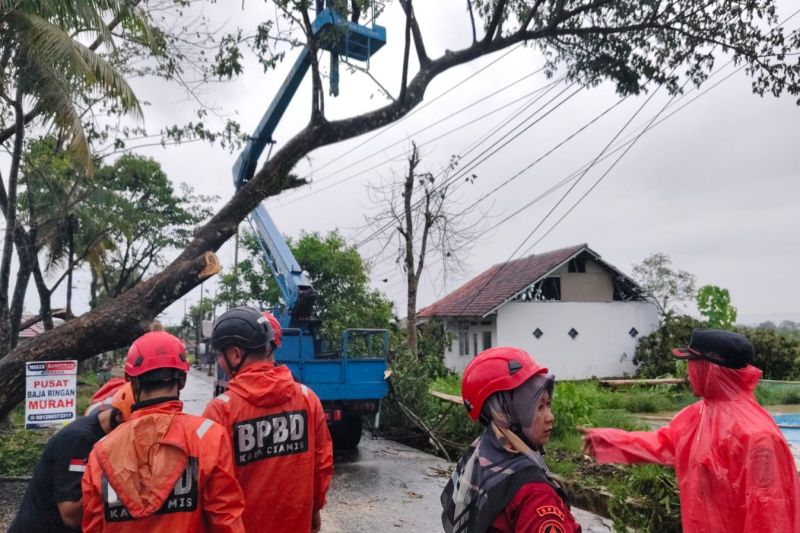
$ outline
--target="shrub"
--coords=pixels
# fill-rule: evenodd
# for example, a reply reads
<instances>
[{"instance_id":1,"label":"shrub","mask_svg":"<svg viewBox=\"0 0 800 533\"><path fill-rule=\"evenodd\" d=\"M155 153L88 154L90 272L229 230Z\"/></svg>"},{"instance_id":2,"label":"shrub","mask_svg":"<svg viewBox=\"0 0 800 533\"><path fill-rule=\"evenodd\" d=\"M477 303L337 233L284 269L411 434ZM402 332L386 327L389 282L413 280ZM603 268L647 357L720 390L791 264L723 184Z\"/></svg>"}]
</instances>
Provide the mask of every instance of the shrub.
<instances>
[{"instance_id":1,"label":"shrub","mask_svg":"<svg viewBox=\"0 0 800 533\"><path fill-rule=\"evenodd\" d=\"M561 382L556 384L552 402L552 409L555 419L552 434L553 438L560 438L576 432L576 426L589 424L592 413L597 403L597 389L582 383L568 382Z\"/></svg>"},{"instance_id":2,"label":"shrub","mask_svg":"<svg viewBox=\"0 0 800 533\"><path fill-rule=\"evenodd\" d=\"M26 430L15 423L11 428L0 433L0 476L13 476L30 475L39 459L46 443L53 431L43 430Z\"/></svg>"},{"instance_id":3,"label":"shrub","mask_svg":"<svg viewBox=\"0 0 800 533\"><path fill-rule=\"evenodd\" d=\"M641 465L627 469L626 484L616 487L609 502L609 512L614 520L616 531L627 531L628 526L642 531L681 532L679 493L674 471L658 465ZM631 505L631 499L638 505Z\"/></svg>"},{"instance_id":4,"label":"shrub","mask_svg":"<svg viewBox=\"0 0 800 533\"><path fill-rule=\"evenodd\" d=\"M796 385L765 383L760 383L755 391L755 395L760 404L765 405L775 405L796 404L800 403L800 386Z\"/></svg>"},{"instance_id":5,"label":"shrub","mask_svg":"<svg viewBox=\"0 0 800 533\"><path fill-rule=\"evenodd\" d=\"M684 315L680 315L670 319L660 328L653 333L639 339L633 361L637 366L637 376L644 378L653 378L665 375L678 375L676 364L677 360L672 356L672 348L688 345L692 329L699 327L703 327L703 323L691 317Z\"/></svg>"},{"instance_id":6,"label":"shrub","mask_svg":"<svg viewBox=\"0 0 800 533\"><path fill-rule=\"evenodd\" d=\"M438 443L442 445L451 458L458 457L482 430L482 425L470 421L462 405L442 401L432 396L429 392L434 383L443 384L446 390L436 389L449 394L460 395L460 377L450 372L443 367L440 355L429 354L417 356L406 350L401 350L390 359L392 371L390 396L382 402L382 425L392 438L423 448L440 453L427 438L420 424L433 433Z\"/></svg>"},{"instance_id":7,"label":"shrub","mask_svg":"<svg viewBox=\"0 0 800 533\"><path fill-rule=\"evenodd\" d=\"M753 344L756 355L754 365L760 368L764 373L764 378L778 380L793 380L800 377L800 340L790 335L766 328L747 328L741 327L736 330L747 336Z\"/></svg>"}]
</instances>

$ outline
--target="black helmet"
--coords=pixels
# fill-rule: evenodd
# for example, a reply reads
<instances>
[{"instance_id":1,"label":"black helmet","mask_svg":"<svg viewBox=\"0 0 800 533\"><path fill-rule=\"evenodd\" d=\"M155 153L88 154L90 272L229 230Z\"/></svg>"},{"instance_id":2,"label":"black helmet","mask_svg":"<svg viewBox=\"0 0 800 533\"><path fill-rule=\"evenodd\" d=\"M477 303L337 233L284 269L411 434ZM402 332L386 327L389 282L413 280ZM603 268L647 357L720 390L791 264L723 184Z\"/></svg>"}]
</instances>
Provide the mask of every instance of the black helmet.
<instances>
[{"instance_id":1,"label":"black helmet","mask_svg":"<svg viewBox=\"0 0 800 533\"><path fill-rule=\"evenodd\" d=\"M274 333L268 320L256 308L245 306L230 309L218 317L214 323L211 342L214 349L221 350L228 345L237 345L248 351L255 351L265 348L273 339Z\"/></svg>"}]
</instances>

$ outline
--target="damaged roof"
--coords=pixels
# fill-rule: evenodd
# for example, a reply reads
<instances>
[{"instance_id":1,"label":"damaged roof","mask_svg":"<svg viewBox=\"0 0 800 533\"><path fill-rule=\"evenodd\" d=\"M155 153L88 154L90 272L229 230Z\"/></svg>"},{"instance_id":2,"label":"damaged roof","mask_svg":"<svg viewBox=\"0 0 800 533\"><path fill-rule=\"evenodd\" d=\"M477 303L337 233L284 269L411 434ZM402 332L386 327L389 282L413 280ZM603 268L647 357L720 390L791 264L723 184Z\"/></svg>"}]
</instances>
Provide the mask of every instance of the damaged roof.
<instances>
[{"instance_id":1,"label":"damaged roof","mask_svg":"<svg viewBox=\"0 0 800 533\"><path fill-rule=\"evenodd\" d=\"M639 289L635 282L612 266L601 260L599 255L590 249L586 243L522 258L493 266L438 301L419 311L418 318L445 317L483 317L489 314L504 303L584 251L588 252L600 263L611 271L621 281L633 288Z\"/></svg>"}]
</instances>

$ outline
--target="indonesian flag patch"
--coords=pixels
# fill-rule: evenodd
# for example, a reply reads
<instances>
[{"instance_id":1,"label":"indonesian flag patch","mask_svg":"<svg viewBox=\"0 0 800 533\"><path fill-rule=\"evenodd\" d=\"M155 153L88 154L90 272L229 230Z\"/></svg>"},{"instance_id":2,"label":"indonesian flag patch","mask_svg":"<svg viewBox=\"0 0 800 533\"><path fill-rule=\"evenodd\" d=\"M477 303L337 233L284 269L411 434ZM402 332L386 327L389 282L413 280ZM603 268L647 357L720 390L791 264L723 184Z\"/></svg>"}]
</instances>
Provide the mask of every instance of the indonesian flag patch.
<instances>
[{"instance_id":1,"label":"indonesian flag patch","mask_svg":"<svg viewBox=\"0 0 800 533\"><path fill-rule=\"evenodd\" d=\"M87 465L87 459L76 458L70 460L68 470L71 472L78 472L82 473L85 472Z\"/></svg>"}]
</instances>

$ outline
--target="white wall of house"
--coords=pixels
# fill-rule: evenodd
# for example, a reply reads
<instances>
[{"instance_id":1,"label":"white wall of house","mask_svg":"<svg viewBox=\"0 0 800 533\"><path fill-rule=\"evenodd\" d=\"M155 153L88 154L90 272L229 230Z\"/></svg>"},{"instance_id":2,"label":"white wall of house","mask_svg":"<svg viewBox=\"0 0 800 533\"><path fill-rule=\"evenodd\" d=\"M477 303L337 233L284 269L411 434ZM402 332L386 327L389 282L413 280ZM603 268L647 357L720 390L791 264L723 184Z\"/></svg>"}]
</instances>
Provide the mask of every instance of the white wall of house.
<instances>
[{"instance_id":1,"label":"white wall of house","mask_svg":"<svg viewBox=\"0 0 800 533\"><path fill-rule=\"evenodd\" d=\"M445 347L444 360L445 366L454 371L461 374L468 363L477 354L487 347L498 346L495 316L483 319L463 320L448 320L445 324L446 330L452 340L450 344Z\"/></svg>"},{"instance_id":2,"label":"white wall of house","mask_svg":"<svg viewBox=\"0 0 800 533\"><path fill-rule=\"evenodd\" d=\"M648 302L572 302L550 301L546 302L509 302L498 309L496 323L497 335L493 339L493 345L509 345L524 349L559 379L582 379L596 377L620 376L633 373L635 368L632 362L638 337L652 333L657 328L658 320L656 305ZM573 340L567 333L573 328L579 333ZM532 333L538 328L543 334L537 339ZM634 327L638 332L636 339L628 333ZM462 370L472 354L460 366ZM454 349L459 349L454 341Z\"/></svg>"}]
</instances>

